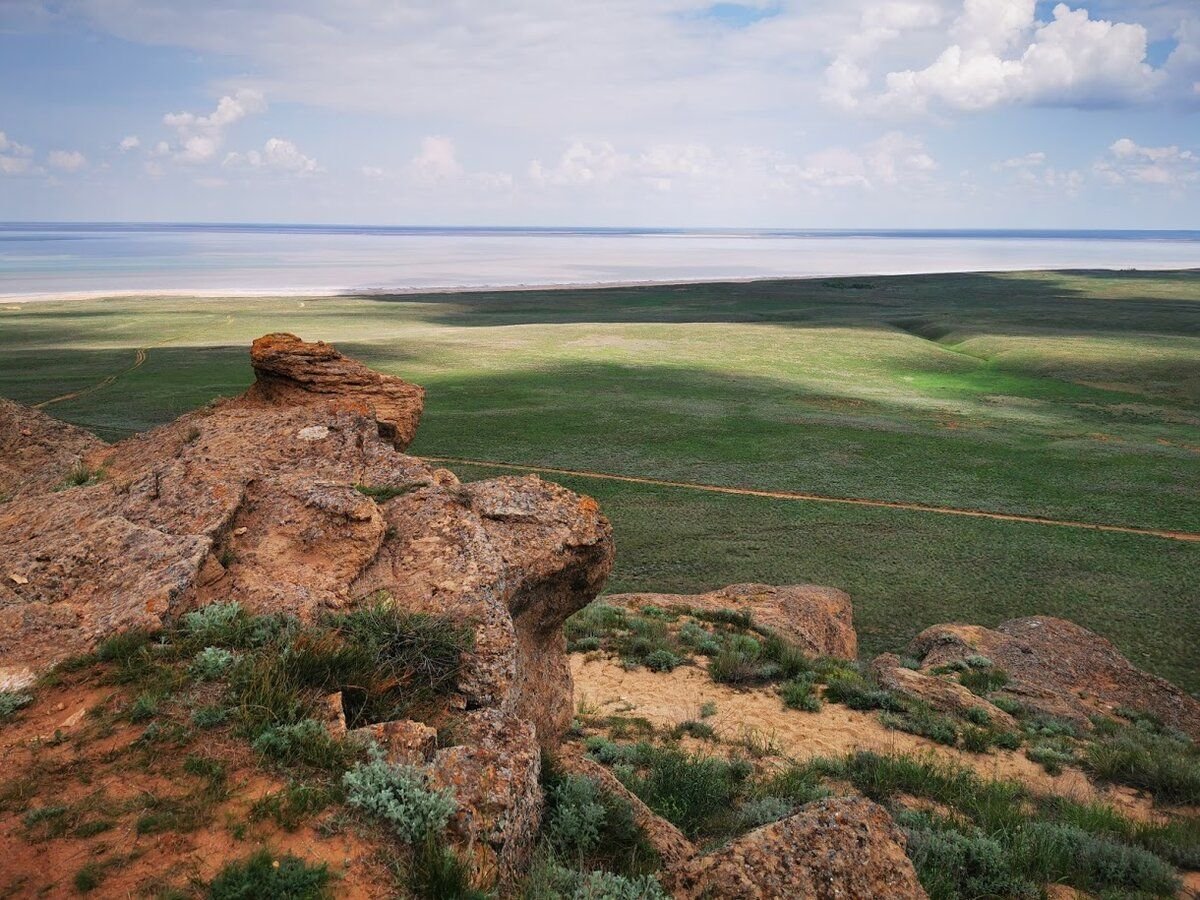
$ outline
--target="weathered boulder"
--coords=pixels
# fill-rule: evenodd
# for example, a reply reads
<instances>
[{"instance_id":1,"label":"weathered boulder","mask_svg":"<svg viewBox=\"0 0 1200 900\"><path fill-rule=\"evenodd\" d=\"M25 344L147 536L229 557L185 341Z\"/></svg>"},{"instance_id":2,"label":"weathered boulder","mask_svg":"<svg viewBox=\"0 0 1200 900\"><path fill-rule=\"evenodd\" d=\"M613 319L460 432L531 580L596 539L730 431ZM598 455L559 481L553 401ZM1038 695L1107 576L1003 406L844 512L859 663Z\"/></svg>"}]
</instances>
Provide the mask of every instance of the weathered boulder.
<instances>
[{"instance_id":1,"label":"weathered boulder","mask_svg":"<svg viewBox=\"0 0 1200 900\"><path fill-rule=\"evenodd\" d=\"M262 336L253 342L251 360L257 380L249 395L280 405L298 406L313 403L332 403L338 408L369 416L376 420L381 435L391 441L398 451L407 448L415 435L423 407L424 389L398 378L382 374L343 356L333 347L323 342L307 343L291 334L279 333Z\"/></svg>"},{"instance_id":2,"label":"weathered boulder","mask_svg":"<svg viewBox=\"0 0 1200 900\"><path fill-rule=\"evenodd\" d=\"M1037 616L1006 621L994 628L954 624L933 626L919 634L910 645L911 654L921 660L922 671L962 661L973 655L982 655L1007 673L1009 680L995 695L1013 698L1032 710L1087 726L1093 714L1111 715L1119 706L1153 714L1172 726L1200 740L1200 702L1162 678L1137 669L1106 639L1068 620Z\"/></svg>"},{"instance_id":3,"label":"weathered boulder","mask_svg":"<svg viewBox=\"0 0 1200 900\"><path fill-rule=\"evenodd\" d=\"M650 605L662 607L684 607L712 612L725 609L748 613L756 624L772 629L798 645L811 655L854 659L857 655L857 638L853 627L851 598L846 593L832 588L810 585L774 586L759 584L736 584L707 593L695 595L678 595L643 593L612 595L604 599L606 603L634 608Z\"/></svg>"},{"instance_id":4,"label":"weathered boulder","mask_svg":"<svg viewBox=\"0 0 1200 900\"><path fill-rule=\"evenodd\" d=\"M476 624L475 643L459 683L470 707L497 706L535 724L540 741L552 746L570 723L573 710L572 683L562 632L563 621L597 595L613 562L611 528L594 501L532 476L502 478L474 484L425 487L382 504L389 539L351 587L357 597L384 590L406 609L447 615Z\"/></svg>"},{"instance_id":5,"label":"weathered boulder","mask_svg":"<svg viewBox=\"0 0 1200 900\"><path fill-rule=\"evenodd\" d=\"M882 807L864 798L837 798L811 802L793 816L755 830L714 851L666 871L662 880L674 897L684 900L713 897L731 900L781 900L804 897L819 900L859 900L919 898L927 897L905 852L905 836Z\"/></svg>"},{"instance_id":6,"label":"weathered boulder","mask_svg":"<svg viewBox=\"0 0 1200 900\"><path fill-rule=\"evenodd\" d=\"M105 442L85 430L57 420L39 411L0 397L0 502L25 494L46 492L63 483L73 468L91 453L106 446Z\"/></svg>"},{"instance_id":7,"label":"weathered boulder","mask_svg":"<svg viewBox=\"0 0 1200 900\"><path fill-rule=\"evenodd\" d=\"M959 716L965 715L972 710L980 710L987 714L992 724L1007 730L1017 730L1017 723L1010 715L968 689L956 681L906 668L899 657L894 654L883 654L871 662L871 671L881 686L923 702L937 710Z\"/></svg>"},{"instance_id":8,"label":"weathered boulder","mask_svg":"<svg viewBox=\"0 0 1200 900\"><path fill-rule=\"evenodd\" d=\"M452 838L471 857L478 880L485 884L512 883L532 851L541 819L542 793L540 786L541 752L533 725L511 714L492 709L470 712L452 730L454 745L437 751L427 768L432 786L453 789L458 806L447 827Z\"/></svg>"}]
</instances>

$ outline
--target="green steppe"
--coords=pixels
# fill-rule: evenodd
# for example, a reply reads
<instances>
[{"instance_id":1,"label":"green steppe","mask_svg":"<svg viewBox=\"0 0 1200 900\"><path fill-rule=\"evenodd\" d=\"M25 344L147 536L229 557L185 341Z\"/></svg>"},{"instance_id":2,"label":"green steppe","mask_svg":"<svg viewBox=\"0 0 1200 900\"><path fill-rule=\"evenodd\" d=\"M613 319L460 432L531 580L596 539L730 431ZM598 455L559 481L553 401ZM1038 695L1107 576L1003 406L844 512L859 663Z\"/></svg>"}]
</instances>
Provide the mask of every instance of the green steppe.
<instances>
[{"instance_id":1,"label":"green steppe","mask_svg":"<svg viewBox=\"0 0 1200 900\"><path fill-rule=\"evenodd\" d=\"M741 487L890 500L1186 532L1200 532L1200 272L987 274L378 297L213 299L144 298L0 305L0 395L31 404L83 390L45 410L114 441L249 385L248 343L259 334L279 330L336 343L348 355L427 387L426 413L412 452ZM598 498L615 526L619 557L608 590L698 591L740 581L824 583L851 592L864 656L899 647L926 625L955 620L988 624L1030 613L1065 616L1108 636L1139 665L1200 692L1200 543L931 513L734 496L578 477L553 479ZM456 465L464 479L511 473L485 467Z\"/></svg>"}]
</instances>

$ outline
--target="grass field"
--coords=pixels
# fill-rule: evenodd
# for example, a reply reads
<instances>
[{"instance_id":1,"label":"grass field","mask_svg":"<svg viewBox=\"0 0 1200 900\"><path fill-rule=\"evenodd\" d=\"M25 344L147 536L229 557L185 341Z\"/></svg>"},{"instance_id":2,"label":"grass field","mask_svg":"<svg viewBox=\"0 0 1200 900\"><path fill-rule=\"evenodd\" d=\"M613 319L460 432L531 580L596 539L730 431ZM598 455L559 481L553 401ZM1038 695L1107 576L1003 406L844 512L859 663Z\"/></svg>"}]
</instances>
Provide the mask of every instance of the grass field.
<instances>
[{"instance_id":1,"label":"grass field","mask_svg":"<svg viewBox=\"0 0 1200 900\"><path fill-rule=\"evenodd\" d=\"M0 394L30 404L81 391L45 410L112 439L158 424L219 395L235 394L250 382L247 343L261 333L283 330L331 342L371 365L426 385L428 405L413 452L702 483L896 501L1200 533L1200 273L1032 273L318 299L134 299L0 306ZM1065 615L1110 637L1138 663L1197 691L1200 675L1200 543L915 512L711 494L682 489L565 477L554 479L598 497L615 524L619 556L610 589L692 591L742 580L822 582L851 592L865 654L897 647L926 625L953 619L990 624L1018 614ZM457 466L469 478L502 474L499 470Z\"/></svg>"}]
</instances>

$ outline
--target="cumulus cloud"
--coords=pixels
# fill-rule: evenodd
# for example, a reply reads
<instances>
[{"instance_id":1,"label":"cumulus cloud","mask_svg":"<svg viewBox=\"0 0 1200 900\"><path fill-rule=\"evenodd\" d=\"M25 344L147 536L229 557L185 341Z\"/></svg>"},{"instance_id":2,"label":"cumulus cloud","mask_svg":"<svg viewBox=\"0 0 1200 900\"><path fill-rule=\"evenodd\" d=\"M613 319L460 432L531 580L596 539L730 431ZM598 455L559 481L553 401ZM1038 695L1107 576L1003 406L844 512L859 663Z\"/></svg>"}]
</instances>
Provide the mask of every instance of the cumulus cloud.
<instances>
[{"instance_id":1,"label":"cumulus cloud","mask_svg":"<svg viewBox=\"0 0 1200 900\"><path fill-rule=\"evenodd\" d=\"M227 167L235 167L244 166L252 168L272 170L277 172L301 175L308 175L321 171L320 167L316 160L303 154L292 141L272 137L266 141L261 151L251 150L245 153L229 153L222 164Z\"/></svg>"},{"instance_id":2,"label":"cumulus cloud","mask_svg":"<svg viewBox=\"0 0 1200 900\"><path fill-rule=\"evenodd\" d=\"M0 174L9 175L26 174L31 168L33 151L31 147L19 143L9 138L5 132L0 131Z\"/></svg>"},{"instance_id":3,"label":"cumulus cloud","mask_svg":"<svg viewBox=\"0 0 1200 900\"><path fill-rule=\"evenodd\" d=\"M1064 2L1055 6L1050 21L1036 20L1036 0L966 0L948 33L954 42L940 51L935 60L923 68L894 70L885 74L883 91L871 94L869 78L860 61L844 51L826 69L826 97L843 106L882 112L921 113L933 109L976 111L1008 104L1092 107L1129 104L1149 99L1169 80L1168 68L1156 69L1147 62L1148 33L1144 25L1091 18L1087 8L1073 9ZM1175 69L1185 65L1182 56Z\"/></svg>"},{"instance_id":4,"label":"cumulus cloud","mask_svg":"<svg viewBox=\"0 0 1200 900\"><path fill-rule=\"evenodd\" d=\"M411 170L420 180L435 181L457 178L463 174L463 169L457 158L457 150L453 141L445 136L428 136L423 139L420 152L410 163Z\"/></svg>"},{"instance_id":5,"label":"cumulus cloud","mask_svg":"<svg viewBox=\"0 0 1200 900\"><path fill-rule=\"evenodd\" d=\"M1057 4L1051 23L1033 23L1034 0L969 0L953 31L966 39L946 48L928 68L888 73L887 88L878 100L880 107L923 110L933 103L960 110L986 109L1006 102L1086 107L1135 102L1151 95L1166 77L1146 62L1147 35L1144 26L1090 18L1087 11ZM1003 50L1024 43L1021 53L1009 56ZM1032 29L1032 35L1026 43L1023 36Z\"/></svg>"},{"instance_id":6,"label":"cumulus cloud","mask_svg":"<svg viewBox=\"0 0 1200 900\"><path fill-rule=\"evenodd\" d=\"M177 131L177 142L173 145L167 145L166 149L177 162L188 164L206 163L214 159L224 142L226 129L248 116L265 111L267 106L264 96L256 90L242 89L233 94L221 97L214 111L207 115L198 115L191 112L169 113L163 117L163 124ZM164 144L160 143L159 150L163 150Z\"/></svg>"},{"instance_id":7,"label":"cumulus cloud","mask_svg":"<svg viewBox=\"0 0 1200 900\"><path fill-rule=\"evenodd\" d=\"M1173 187L1179 187L1200 182L1200 155L1190 150L1173 145L1160 147L1141 146L1129 138L1122 138L1112 144L1106 157L1095 164L1094 169L1097 174L1109 183L1118 185L1127 183Z\"/></svg>"},{"instance_id":8,"label":"cumulus cloud","mask_svg":"<svg viewBox=\"0 0 1200 900\"><path fill-rule=\"evenodd\" d=\"M120 152L127 152L139 148L141 144L139 137L135 135L131 135L123 138L119 145Z\"/></svg>"},{"instance_id":9,"label":"cumulus cloud","mask_svg":"<svg viewBox=\"0 0 1200 900\"><path fill-rule=\"evenodd\" d=\"M1015 182L1029 187L1049 189L1057 193L1061 191L1072 195L1081 189L1085 181L1084 173L1076 169L1062 170L1049 165L1047 153L1040 151L1036 151L1020 156L1007 159L993 166L994 171L1007 173Z\"/></svg>"},{"instance_id":10,"label":"cumulus cloud","mask_svg":"<svg viewBox=\"0 0 1200 900\"><path fill-rule=\"evenodd\" d=\"M76 172L87 166L87 159L80 151L52 150L47 157L47 163L50 167L66 172Z\"/></svg>"}]
</instances>

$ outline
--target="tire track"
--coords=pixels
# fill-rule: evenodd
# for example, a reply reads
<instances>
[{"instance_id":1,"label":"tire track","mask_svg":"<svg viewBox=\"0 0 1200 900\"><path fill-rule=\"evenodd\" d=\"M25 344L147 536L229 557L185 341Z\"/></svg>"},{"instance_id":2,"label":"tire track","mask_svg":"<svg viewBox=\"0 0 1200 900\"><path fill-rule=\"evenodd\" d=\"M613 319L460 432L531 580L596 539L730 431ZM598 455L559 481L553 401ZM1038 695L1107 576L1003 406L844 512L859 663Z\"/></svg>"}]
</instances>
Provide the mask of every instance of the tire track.
<instances>
[{"instance_id":1,"label":"tire track","mask_svg":"<svg viewBox=\"0 0 1200 900\"><path fill-rule=\"evenodd\" d=\"M579 477L714 493L794 501L893 509L1058 527L1146 536L1179 541L1200 543L1200 533L1085 522L1029 515L1011 514L991 511L916 503L852 497L841 497L803 492L743 488L554 467L525 465L468 458L424 456L425 461L452 464L465 464L520 471Z\"/></svg>"}]
</instances>

